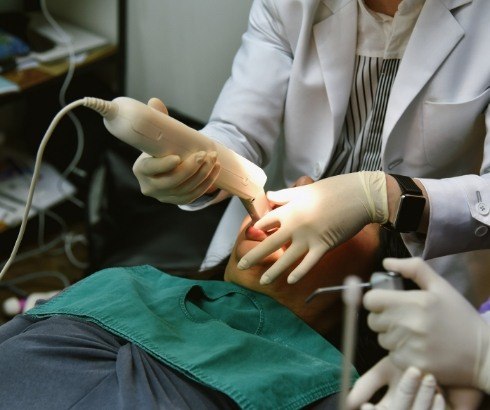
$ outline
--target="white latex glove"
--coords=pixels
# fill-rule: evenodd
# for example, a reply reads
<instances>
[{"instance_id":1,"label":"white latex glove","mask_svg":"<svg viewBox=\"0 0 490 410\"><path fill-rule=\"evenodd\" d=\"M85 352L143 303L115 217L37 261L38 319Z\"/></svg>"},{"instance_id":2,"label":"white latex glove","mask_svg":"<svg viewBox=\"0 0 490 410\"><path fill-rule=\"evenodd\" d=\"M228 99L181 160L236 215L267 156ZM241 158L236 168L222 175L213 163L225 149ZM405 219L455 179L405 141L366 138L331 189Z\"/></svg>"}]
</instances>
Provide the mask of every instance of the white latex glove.
<instances>
[{"instance_id":1,"label":"white latex glove","mask_svg":"<svg viewBox=\"0 0 490 410\"><path fill-rule=\"evenodd\" d=\"M283 246L290 245L284 253L261 277L261 284L269 284L290 266L303 259L288 277L288 283L295 283L311 269L324 253L354 236L368 223L386 223L388 216L386 178L384 172L376 171L374 172L360 172L336 176L318 181L310 185L268 193L268 198L273 204L282 205L268 213L255 224L255 228L267 231L278 228L275 232L249 252L241 259L238 265L239 269L247 269Z\"/></svg>"},{"instance_id":2,"label":"white latex glove","mask_svg":"<svg viewBox=\"0 0 490 410\"><path fill-rule=\"evenodd\" d=\"M446 408L445 401L442 395L438 392L436 380L432 375L428 374L424 376L416 367L410 367L404 372L393 365L387 356L377 364L360 378L356 382L347 399L347 407L352 410L360 408L363 410L443 410ZM384 386L388 386L388 390L379 403L375 404L368 403L374 393Z\"/></svg>"},{"instance_id":3,"label":"white latex glove","mask_svg":"<svg viewBox=\"0 0 490 410\"><path fill-rule=\"evenodd\" d=\"M446 281L437 274L424 262L420 258L400 259L384 259L384 266L387 270L401 273L405 277L414 281L422 290L407 291L371 290L364 297L364 306L371 311L368 318L368 325L379 334L378 338L380 345L390 351L389 355L395 365L401 368L415 366L423 371L432 373L441 385L469 386L490 392L490 328L480 317L476 310Z\"/></svg>"},{"instance_id":4,"label":"white latex glove","mask_svg":"<svg viewBox=\"0 0 490 410\"><path fill-rule=\"evenodd\" d=\"M178 155L170 155L160 158L154 158L144 152L138 157L133 166L133 171L140 185L141 192L145 195L155 198L162 202L176 204L188 204L213 189L213 184L218 176L220 169L215 151L209 152L201 151L188 156L183 162ZM168 115L166 107L160 100L153 98L147 104L153 108Z\"/></svg>"}]
</instances>

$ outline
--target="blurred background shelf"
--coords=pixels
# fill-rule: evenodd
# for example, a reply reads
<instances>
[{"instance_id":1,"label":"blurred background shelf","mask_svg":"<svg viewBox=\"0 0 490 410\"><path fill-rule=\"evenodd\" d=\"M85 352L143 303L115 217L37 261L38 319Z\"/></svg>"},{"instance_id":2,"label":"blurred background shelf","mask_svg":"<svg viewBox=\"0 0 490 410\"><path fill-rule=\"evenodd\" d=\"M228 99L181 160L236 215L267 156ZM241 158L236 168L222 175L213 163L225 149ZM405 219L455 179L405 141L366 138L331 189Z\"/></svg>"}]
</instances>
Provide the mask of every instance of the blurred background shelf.
<instances>
[{"instance_id":1,"label":"blurred background shelf","mask_svg":"<svg viewBox=\"0 0 490 410\"><path fill-rule=\"evenodd\" d=\"M54 247L43 252L43 245L67 233L71 237L87 238L88 229L86 204L93 171L100 162L107 144L107 134L101 121L95 121L95 114L76 110L76 114L82 124L85 137L83 150L78 167L80 172L70 175L70 181L76 188L76 196L82 205L67 201L56 205L50 211L61 218L66 225L65 232L61 234L59 224L44 214L43 237L41 243L38 232L41 226L38 215L30 219L19 255L34 254L13 264L4 278L8 281L35 272L61 272L72 284L86 275L89 256L88 244L83 240L76 240L66 252L67 236ZM126 60L126 0L47 0L48 10L55 20L69 23L107 39L106 44L77 53L74 75L65 95L68 102L87 96L93 96L108 99L125 94ZM40 61L27 67L15 66L0 74L2 78L17 85L17 91L0 94L0 150L13 149L34 157L40 141L52 119L60 109L60 91L68 72L69 64L66 58L52 61ZM72 122L67 117L60 122L46 149L44 160L61 173L67 168L78 147L77 132ZM41 10L39 0L1 0L0 5L0 16L5 15L4 21L14 22L12 15L28 16ZM21 292L43 292L61 288L59 280L52 276L47 276L43 279L31 280L18 285ZM12 249L19 226L13 226L0 233L0 262L6 260ZM14 294L11 289L7 289L0 283L0 306L6 298ZM0 322L8 320L7 316L0 310Z\"/></svg>"}]
</instances>

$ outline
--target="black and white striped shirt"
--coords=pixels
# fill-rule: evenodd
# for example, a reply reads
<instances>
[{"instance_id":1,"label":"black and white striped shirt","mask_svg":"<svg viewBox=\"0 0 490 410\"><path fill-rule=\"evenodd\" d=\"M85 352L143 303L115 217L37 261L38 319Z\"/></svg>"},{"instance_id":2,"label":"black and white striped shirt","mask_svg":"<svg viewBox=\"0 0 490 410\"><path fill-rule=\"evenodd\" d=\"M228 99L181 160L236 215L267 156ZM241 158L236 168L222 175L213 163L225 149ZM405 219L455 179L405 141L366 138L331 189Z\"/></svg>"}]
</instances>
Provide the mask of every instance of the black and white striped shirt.
<instances>
[{"instance_id":1,"label":"black and white striped shirt","mask_svg":"<svg viewBox=\"0 0 490 410\"><path fill-rule=\"evenodd\" d=\"M329 176L363 170L381 170L381 138L390 92L403 54L423 4L425 0L403 0L400 4L397 12L393 18L379 13L374 13L366 7L363 0L358 0L358 32L355 69L350 99L341 136L329 166L324 176Z\"/></svg>"}]
</instances>

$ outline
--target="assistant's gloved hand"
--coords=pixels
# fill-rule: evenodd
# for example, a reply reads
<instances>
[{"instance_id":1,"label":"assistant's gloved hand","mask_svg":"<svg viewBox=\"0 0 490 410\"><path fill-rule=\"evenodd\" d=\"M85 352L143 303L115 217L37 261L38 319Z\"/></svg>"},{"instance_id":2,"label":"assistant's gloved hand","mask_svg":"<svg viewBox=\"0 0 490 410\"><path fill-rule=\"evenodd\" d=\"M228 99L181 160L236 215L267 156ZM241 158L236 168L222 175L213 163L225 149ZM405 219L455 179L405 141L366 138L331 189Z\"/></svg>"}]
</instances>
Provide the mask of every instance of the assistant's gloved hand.
<instances>
[{"instance_id":1,"label":"assistant's gloved hand","mask_svg":"<svg viewBox=\"0 0 490 410\"><path fill-rule=\"evenodd\" d=\"M364 410L442 410L446 409L444 397L438 392L435 378L429 374L422 376L422 372L414 367L410 367L404 372L393 365L387 356L357 380L347 399L347 407L351 410L359 409ZM388 390L379 403L375 404L368 403L374 393L384 386L388 386Z\"/></svg>"},{"instance_id":2,"label":"assistant's gloved hand","mask_svg":"<svg viewBox=\"0 0 490 410\"><path fill-rule=\"evenodd\" d=\"M133 165L133 172L138 180L143 194L157 199L161 202L183 205L191 202L214 189L213 184L218 176L220 169L216 151L210 152L201 151L188 156L183 162L178 155L170 155L160 158L155 158L145 153L141 154ZM160 100L153 98L147 104L153 108L168 115L166 107Z\"/></svg>"},{"instance_id":3,"label":"assistant's gloved hand","mask_svg":"<svg viewBox=\"0 0 490 410\"><path fill-rule=\"evenodd\" d=\"M401 259L388 258L384 260L384 267L388 270L398 272L406 278L413 280L422 290L405 291L371 290L364 297L364 306L371 311L368 318L368 325L379 334L378 338L380 345L390 351L389 355L394 364L401 368L415 366L424 371L432 373L441 385L471 386L490 393L490 328L480 317L476 310L448 283L419 258Z\"/></svg>"},{"instance_id":4,"label":"assistant's gloved hand","mask_svg":"<svg viewBox=\"0 0 490 410\"><path fill-rule=\"evenodd\" d=\"M378 171L373 172L360 172L336 176L318 181L310 185L268 193L268 198L273 204L282 205L268 213L255 224L255 228L267 231L278 228L275 232L244 256L238 264L239 268L246 269L283 246L291 244L281 257L261 277L261 284L270 283L287 268L304 258L288 277L288 283L295 283L311 269L324 253L352 237L369 223L385 223L388 218L388 211L385 173Z\"/></svg>"}]
</instances>

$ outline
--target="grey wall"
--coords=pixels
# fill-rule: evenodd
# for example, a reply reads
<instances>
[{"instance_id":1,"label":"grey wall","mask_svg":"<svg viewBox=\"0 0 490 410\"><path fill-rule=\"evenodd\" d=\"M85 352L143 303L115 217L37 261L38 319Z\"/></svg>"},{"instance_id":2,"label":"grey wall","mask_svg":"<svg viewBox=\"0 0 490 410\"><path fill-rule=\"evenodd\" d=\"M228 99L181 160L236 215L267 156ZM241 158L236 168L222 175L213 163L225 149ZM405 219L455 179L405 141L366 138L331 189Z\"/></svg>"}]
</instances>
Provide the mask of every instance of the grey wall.
<instances>
[{"instance_id":1,"label":"grey wall","mask_svg":"<svg viewBox=\"0 0 490 410\"><path fill-rule=\"evenodd\" d=\"M117 30L118 26L117 11L117 0L46 0L46 5L50 13L56 17L60 17L64 20L70 22L75 23L79 26L94 32L108 39L113 43L117 43ZM135 2L135 0L125 0L128 2ZM147 1L145 0L137 0L140 1Z\"/></svg>"},{"instance_id":2,"label":"grey wall","mask_svg":"<svg viewBox=\"0 0 490 410\"><path fill-rule=\"evenodd\" d=\"M253 0L127 0L127 94L145 102L151 97L159 97L168 105L202 121L207 121L213 106L224 83L229 76L233 58L240 44L242 35L246 30L249 11ZM117 0L47 0L47 7L53 15L75 23L108 38L113 42L117 42ZM4 7L8 10L15 9L21 0L0 0L0 11Z\"/></svg>"},{"instance_id":3,"label":"grey wall","mask_svg":"<svg viewBox=\"0 0 490 410\"><path fill-rule=\"evenodd\" d=\"M253 0L127 0L127 94L145 102L151 97L159 97L168 105L202 121L207 120L221 88L229 76L233 57L239 47L242 35L246 30L249 11ZM113 42L117 42L117 0L47 0L47 7L53 15L75 23L108 38ZM13 9L21 0L0 0L0 9L8 5L8 9Z\"/></svg>"},{"instance_id":4,"label":"grey wall","mask_svg":"<svg viewBox=\"0 0 490 410\"><path fill-rule=\"evenodd\" d=\"M222 86L230 74L232 59L240 44L241 36L246 29L251 0L128 0L128 64L127 91L130 96L145 101L154 96L162 99L166 104L202 121L206 121Z\"/></svg>"}]
</instances>

